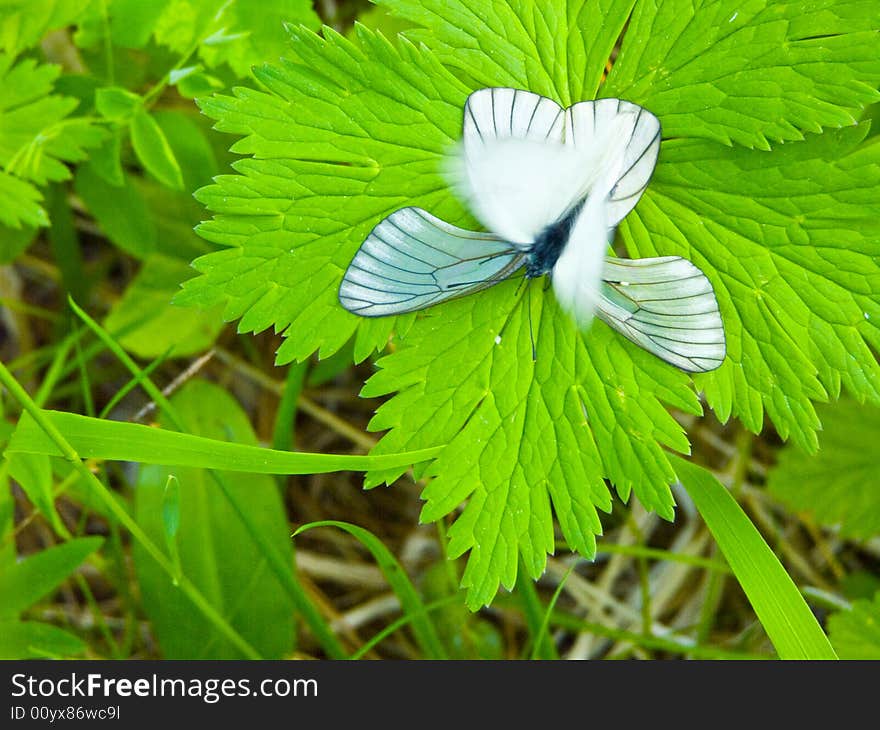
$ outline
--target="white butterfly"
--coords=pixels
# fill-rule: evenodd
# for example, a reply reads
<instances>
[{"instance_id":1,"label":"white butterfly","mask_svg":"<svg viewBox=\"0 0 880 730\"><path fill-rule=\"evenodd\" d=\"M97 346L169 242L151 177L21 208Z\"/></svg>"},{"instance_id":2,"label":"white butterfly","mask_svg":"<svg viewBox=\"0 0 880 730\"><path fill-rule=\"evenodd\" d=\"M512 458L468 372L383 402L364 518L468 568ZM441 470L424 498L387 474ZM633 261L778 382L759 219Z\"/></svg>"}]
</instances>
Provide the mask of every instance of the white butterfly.
<instances>
[{"instance_id":1,"label":"white butterfly","mask_svg":"<svg viewBox=\"0 0 880 730\"><path fill-rule=\"evenodd\" d=\"M632 260L605 256L617 225L637 204L653 173L660 147L660 123L655 116L638 105L614 98L578 103L564 110L550 99L526 91L490 87L472 93L465 104L461 150L453 169L456 185L488 233L467 231L449 224L416 207L401 208L380 222L364 241L346 271L339 292L340 303L350 312L369 317L399 314L420 309L491 286L524 267L527 279L549 274L557 300L583 329L595 315L626 337L671 364L693 373L716 369L725 357L724 329L713 290L706 276L688 260L674 256Z\"/></svg>"}]
</instances>

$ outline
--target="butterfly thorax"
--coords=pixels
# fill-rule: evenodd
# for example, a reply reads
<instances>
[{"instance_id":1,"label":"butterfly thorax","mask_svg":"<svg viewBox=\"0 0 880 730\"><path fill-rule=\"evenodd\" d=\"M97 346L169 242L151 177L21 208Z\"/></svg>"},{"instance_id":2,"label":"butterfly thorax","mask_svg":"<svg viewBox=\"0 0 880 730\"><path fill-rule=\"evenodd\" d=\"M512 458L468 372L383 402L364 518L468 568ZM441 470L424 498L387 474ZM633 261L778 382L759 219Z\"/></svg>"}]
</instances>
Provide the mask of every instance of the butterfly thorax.
<instances>
[{"instance_id":1,"label":"butterfly thorax","mask_svg":"<svg viewBox=\"0 0 880 730\"><path fill-rule=\"evenodd\" d=\"M554 267L569 239L574 222L583 205L583 203L574 206L559 220L545 227L538 235L529 251L526 267L526 277L535 278L549 273Z\"/></svg>"}]
</instances>

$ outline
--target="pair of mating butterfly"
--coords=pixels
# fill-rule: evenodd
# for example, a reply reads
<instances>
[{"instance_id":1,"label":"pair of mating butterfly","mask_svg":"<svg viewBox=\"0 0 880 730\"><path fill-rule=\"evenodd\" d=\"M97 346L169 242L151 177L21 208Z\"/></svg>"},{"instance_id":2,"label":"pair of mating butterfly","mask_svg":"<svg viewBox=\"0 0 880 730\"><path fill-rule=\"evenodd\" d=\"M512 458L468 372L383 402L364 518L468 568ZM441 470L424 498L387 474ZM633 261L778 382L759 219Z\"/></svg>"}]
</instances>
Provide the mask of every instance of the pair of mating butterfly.
<instances>
[{"instance_id":1,"label":"pair of mating butterfly","mask_svg":"<svg viewBox=\"0 0 880 730\"><path fill-rule=\"evenodd\" d=\"M370 317L408 313L491 286L525 267L526 279L549 274L558 303L585 329L594 315L649 352L686 371L701 372L718 368L725 355L724 329L712 287L705 275L688 260L674 256L632 260L605 256L617 225L635 206L647 186L660 152L660 123L654 115L635 104L613 98L581 102L564 110L552 100L530 92L504 88L485 88L470 95L464 107L463 139L453 170L456 186L477 218L490 232L473 232L453 226L416 207L401 208L380 222L361 245L345 274L339 292L340 304L355 314Z\"/></svg>"}]
</instances>

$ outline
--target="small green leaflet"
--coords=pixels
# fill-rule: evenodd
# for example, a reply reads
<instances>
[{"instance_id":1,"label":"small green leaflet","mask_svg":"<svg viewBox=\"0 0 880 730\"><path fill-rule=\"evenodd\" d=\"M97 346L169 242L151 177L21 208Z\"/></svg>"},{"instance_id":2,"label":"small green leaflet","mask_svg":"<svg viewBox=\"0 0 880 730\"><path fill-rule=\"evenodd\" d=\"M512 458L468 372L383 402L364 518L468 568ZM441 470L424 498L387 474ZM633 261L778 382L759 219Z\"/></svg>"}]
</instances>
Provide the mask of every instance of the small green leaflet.
<instances>
[{"instance_id":1,"label":"small green leaflet","mask_svg":"<svg viewBox=\"0 0 880 730\"><path fill-rule=\"evenodd\" d=\"M36 64L31 58L14 63L13 57L0 52L0 222L16 228L23 223L32 226L48 224L48 218L41 204L42 197L35 186L68 179L72 176L64 162L77 162L86 158L86 149L98 145L104 136L104 131L87 119L68 117L78 104L76 99L50 93L60 70L57 66Z\"/></svg>"},{"instance_id":2,"label":"small green leaflet","mask_svg":"<svg viewBox=\"0 0 880 730\"><path fill-rule=\"evenodd\" d=\"M441 456L418 473L434 477L425 491L424 520L435 520L467 504L450 530L451 553L471 552L464 578L472 608L490 601L500 585L513 586L520 557L530 576L538 577L553 546L553 513L570 547L590 557L611 499L605 478L625 500L631 494L666 518L673 518L672 472L665 449L688 453L688 437L666 408L701 413L692 380L597 324L581 336L558 310L551 293L517 291L514 282L398 320L360 320L343 311L335 298L342 273L367 232L385 215L405 205L419 206L458 226L476 226L440 175L444 155L460 136L462 103L473 88L492 85L524 87L565 104L595 95L627 98L657 112L671 141L663 143L654 182L621 228L621 242L632 256L680 254L700 265L718 291L732 356L720 369L695 381L722 420L734 415L757 432L767 414L781 434L813 449L818 424L812 403L847 390L860 399L878 400L878 367L868 348L878 344L880 261L868 252L880 235L880 145L862 142L866 128L822 129L852 124L880 81L880 11L875 2L716 2L592 0L536 3L494 0L475 10L461 0L386 0L385 5L426 28L394 43L360 27L354 43L325 28L323 39L304 29L295 30L284 60L254 70L264 90L239 89L201 102L218 129L242 136L232 150L248 157L197 196L216 216L200 227L201 236L225 248L195 261L201 276L188 282L177 301L208 305L221 302L242 331L284 330L278 363L332 354L354 337L356 359L363 360L395 334L395 348L365 387L364 396L397 394L380 408L370 427L388 430L376 454L448 444ZM628 19L622 50L605 84L600 86L605 63ZM401 470L370 474L368 486L395 479ZM537 362L531 360L528 306L537 340ZM769 80L775 92L756 100L756 86ZM767 153L768 141L788 141Z\"/></svg>"},{"instance_id":3,"label":"small green leaflet","mask_svg":"<svg viewBox=\"0 0 880 730\"><path fill-rule=\"evenodd\" d=\"M136 155L146 170L152 174L162 184L174 190L181 190L183 186L183 179L182 172L165 136L155 118L141 108L134 113L131 123L131 142Z\"/></svg>"},{"instance_id":4,"label":"small green leaflet","mask_svg":"<svg viewBox=\"0 0 880 730\"><path fill-rule=\"evenodd\" d=\"M24 225L29 227L40 226L45 226L49 224L48 216L42 205L42 196L38 189L26 182L4 172L0 172L0 223L8 227L19 229ZM12 246L12 252L7 251L8 241L3 240L2 257L4 262L12 259L20 252L18 246ZM29 243L30 238L22 239L22 245Z\"/></svg>"}]
</instances>

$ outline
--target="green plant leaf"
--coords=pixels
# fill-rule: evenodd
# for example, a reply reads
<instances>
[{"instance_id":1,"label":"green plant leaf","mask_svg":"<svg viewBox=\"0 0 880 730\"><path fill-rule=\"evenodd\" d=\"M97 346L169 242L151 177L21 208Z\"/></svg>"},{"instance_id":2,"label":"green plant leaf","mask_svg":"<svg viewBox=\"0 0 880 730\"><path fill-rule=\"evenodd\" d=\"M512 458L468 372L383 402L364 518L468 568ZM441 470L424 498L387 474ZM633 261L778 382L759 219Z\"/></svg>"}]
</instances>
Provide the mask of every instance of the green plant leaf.
<instances>
[{"instance_id":1,"label":"green plant leaf","mask_svg":"<svg viewBox=\"0 0 880 730\"><path fill-rule=\"evenodd\" d=\"M77 22L88 15L92 9L92 3L81 0L4 0L2 15L0 15L0 49L13 56L25 49L36 45L48 31L61 28Z\"/></svg>"},{"instance_id":2,"label":"green plant leaf","mask_svg":"<svg viewBox=\"0 0 880 730\"><path fill-rule=\"evenodd\" d=\"M160 253L186 262L215 248L197 235L193 229L204 217L204 210L193 197L191 191L209 182L219 171L218 163L204 133L205 121L194 114L168 110L159 110L152 115L165 135L169 145L179 163L183 177L184 189L180 191L170 189L147 177L140 176L131 178L131 185L143 202L150 221L156 232L156 251Z\"/></svg>"},{"instance_id":3,"label":"green plant leaf","mask_svg":"<svg viewBox=\"0 0 880 730\"><path fill-rule=\"evenodd\" d=\"M48 215L42 206L42 194L32 185L0 170L0 222L4 228L11 227L9 235L3 235L0 239L0 255L3 261L11 261L29 244L35 234L32 228L49 225Z\"/></svg>"},{"instance_id":4,"label":"green plant leaf","mask_svg":"<svg viewBox=\"0 0 880 730\"><path fill-rule=\"evenodd\" d=\"M836 659L835 654L828 640L797 588L765 541L738 504L720 482L708 471L678 457L673 457L674 468L738 580L781 659Z\"/></svg>"},{"instance_id":5,"label":"green plant leaf","mask_svg":"<svg viewBox=\"0 0 880 730\"><path fill-rule=\"evenodd\" d=\"M800 140L803 132L855 123L865 105L878 99L880 40L875 32L880 22L878 6L869 0L821 0L807 5L794 0L726 0L697 4L684 0L586 0L545 2L538 5L500 0L475 5L444 0L379 0L380 4L426 28L407 35L433 48L445 64L462 70L480 86L506 84L529 89L569 104L594 95L603 67L625 22L622 49L599 96L624 98L647 107L662 119L665 136L706 138L768 149L768 140Z\"/></svg>"},{"instance_id":6,"label":"green plant leaf","mask_svg":"<svg viewBox=\"0 0 880 730\"><path fill-rule=\"evenodd\" d=\"M247 76L252 65L266 60L279 58L286 49L284 23L301 24L314 30L319 29L320 21L310 0L178 0L169 0L155 27L156 41L180 52L184 52L200 39L204 39L199 46L199 55L210 68L225 63L240 76Z\"/></svg>"},{"instance_id":7,"label":"green plant leaf","mask_svg":"<svg viewBox=\"0 0 880 730\"><path fill-rule=\"evenodd\" d=\"M133 115L131 121L131 140L135 153L145 169L155 177L161 183L175 190L183 190L183 178L179 164L161 128L150 113L142 109L138 109Z\"/></svg>"},{"instance_id":8,"label":"green plant leaf","mask_svg":"<svg viewBox=\"0 0 880 730\"><path fill-rule=\"evenodd\" d=\"M69 537L68 531L61 520L55 507L53 491L53 478L50 460L45 456L29 454L9 454L7 460L9 475L18 483L36 509L49 521L56 533L64 537Z\"/></svg>"},{"instance_id":9,"label":"green plant leaf","mask_svg":"<svg viewBox=\"0 0 880 730\"><path fill-rule=\"evenodd\" d=\"M851 608L832 614L828 620L828 625L831 642L841 659L856 660L880 660L880 593L876 593L873 601L867 599L854 601Z\"/></svg>"},{"instance_id":10,"label":"green plant leaf","mask_svg":"<svg viewBox=\"0 0 880 730\"><path fill-rule=\"evenodd\" d=\"M293 649L293 605L229 503L216 493L216 486L204 470L188 467L157 465L142 467L135 493L135 517L155 543L166 545L173 539L177 549L180 570L197 586L218 611L265 658L280 658ZM160 567L142 550L135 547L134 558L145 606L165 659L209 659L242 658L240 653L230 644L217 638L216 628L199 613ZM257 441L247 417L233 398L220 387L201 381L190 381L171 401L192 433L255 448ZM238 495L257 525L278 553L290 555L289 531L279 494L271 477L258 474L229 473L224 476L231 490ZM167 488L170 473L179 487L177 515L169 507ZM162 425L169 426L167 419L161 418Z\"/></svg>"},{"instance_id":11,"label":"green plant leaf","mask_svg":"<svg viewBox=\"0 0 880 730\"><path fill-rule=\"evenodd\" d=\"M26 622L7 620L0 620L0 660L62 658L82 655L86 649L86 643L67 631L48 624L30 621Z\"/></svg>"},{"instance_id":12,"label":"green plant leaf","mask_svg":"<svg viewBox=\"0 0 880 730\"><path fill-rule=\"evenodd\" d=\"M42 194L33 186L70 178L70 173L64 162L76 162L85 159L87 149L100 143L104 135L103 130L88 120L68 117L78 104L77 99L50 93L59 72L58 66L39 65L31 58L15 63L13 56L0 53L0 224L17 229L23 225L32 227L48 225L48 217L42 206ZM0 44L6 27L0 20Z\"/></svg>"},{"instance_id":13,"label":"green plant leaf","mask_svg":"<svg viewBox=\"0 0 880 730\"><path fill-rule=\"evenodd\" d=\"M820 440L820 451L815 455L806 458L799 450L789 447L782 450L776 466L769 472L767 485L770 492L793 510L810 512L821 525L839 525L842 537L866 539L880 533L880 491L877 487L877 476L880 472L880 454L877 449L880 438L880 408L856 403L848 399L819 408L819 413L824 427Z\"/></svg>"},{"instance_id":14,"label":"green plant leaf","mask_svg":"<svg viewBox=\"0 0 880 730\"><path fill-rule=\"evenodd\" d=\"M110 121L123 122L128 121L142 105L141 97L123 88L117 87L107 87L96 90L95 95L95 105L97 112Z\"/></svg>"},{"instance_id":15,"label":"green plant leaf","mask_svg":"<svg viewBox=\"0 0 880 730\"><path fill-rule=\"evenodd\" d=\"M68 117L78 104L77 99L50 93L60 68L50 65L38 65L32 58L13 63L11 57L0 54L0 164L6 172L39 185L69 179L71 175L64 162L77 162L86 158L86 149L98 145L104 137L104 130L88 119Z\"/></svg>"},{"instance_id":16,"label":"green plant leaf","mask_svg":"<svg viewBox=\"0 0 880 730\"><path fill-rule=\"evenodd\" d=\"M171 303L172 297L179 289L181 283L193 275L192 269L182 261L155 254L147 258L138 274L128 286L123 296L115 302L103 324L110 332L123 332L118 341L129 352L145 359L155 358L170 352L170 356L181 357L208 349L224 325L219 307L206 310L176 306Z\"/></svg>"},{"instance_id":17,"label":"green plant leaf","mask_svg":"<svg viewBox=\"0 0 880 730\"><path fill-rule=\"evenodd\" d=\"M621 228L620 243L634 256L679 254L695 260L717 289L731 354L721 369L695 381L722 421L734 415L756 432L767 414L781 435L814 449L819 423L812 404L846 388L860 399L880 400L880 370L869 348L878 344L880 259L870 253L880 233L880 145L863 142L865 127L809 133L852 122L861 106L875 99L880 72L876 4L868 2L715 2L592 0L535 4L493 0L475 10L462 0L388 0L385 5L426 28L407 32L397 45L359 26L353 43L326 29L323 38L296 28L285 60L254 70L263 90L239 89L201 102L219 130L241 135L232 150L248 157L196 195L216 216L198 231L223 249L195 261L202 276L187 282L177 301L205 305L224 302L226 319L240 318L240 331L283 330L278 363L332 354L354 337L354 358L360 361L395 335L394 348L362 392L368 396L396 395L378 410L370 428L387 431L375 454L448 444L439 458L419 474L430 478L422 520L435 520L467 504L449 532L451 556L471 551L464 577L472 609L492 599L499 585L513 587L520 556L529 576L538 577L553 546L553 512L569 545L588 557L594 553L600 511L610 509L607 478L624 500L632 493L646 506L672 519L670 451L689 452L688 438L666 408L701 413L692 379L625 341L599 322L583 334L559 311L551 293L518 291L516 281L403 318L360 320L343 312L336 299L341 274L373 225L398 207L419 206L456 225L476 226L441 176L445 154L460 136L462 105L469 91L488 84L524 87L567 103L594 96L621 95L658 113L666 134L653 184ZM402 468L370 474L368 486L397 478ZM604 83L604 68L622 31L622 49ZM727 143L766 148L768 139L790 141L766 153ZM766 78L773 93L754 90ZM530 356L533 329L538 360Z\"/></svg>"},{"instance_id":18,"label":"green plant leaf","mask_svg":"<svg viewBox=\"0 0 880 730\"><path fill-rule=\"evenodd\" d=\"M4 597L0 603L0 618L13 618L58 587L87 557L101 546L103 539L98 537L74 539L30 556L11 566L5 567L0 573L0 596Z\"/></svg>"},{"instance_id":19,"label":"green plant leaf","mask_svg":"<svg viewBox=\"0 0 880 730\"><path fill-rule=\"evenodd\" d=\"M88 164L78 167L75 180L75 189L86 205L107 238L124 251L139 258L145 258L154 252L159 244L156 223L142 194L135 184L132 176L122 173L121 186L108 182L105 175L100 174L95 166Z\"/></svg>"},{"instance_id":20,"label":"green plant leaf","mask_svg":"<svg viewBox=\"0 0 880 730\"><path fill-rule=\"evenodd\" d=\"M441 449L433 448L405 454L366 456L277 451L245 444L233 443L130 423L97 419L72 413L44 411L46 417L81 457L111 460L269 474L311 474L338 471L363 471L373 468L393 468L406 464L414 464L433 458ZM5 450L7 454L24 453L64 456L59 448L29 415L23 415Z\"/></svg>"}]
</instances>

